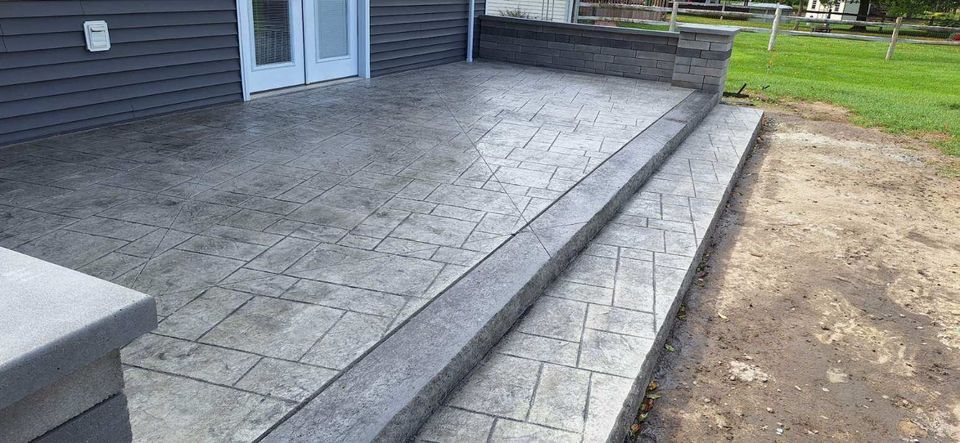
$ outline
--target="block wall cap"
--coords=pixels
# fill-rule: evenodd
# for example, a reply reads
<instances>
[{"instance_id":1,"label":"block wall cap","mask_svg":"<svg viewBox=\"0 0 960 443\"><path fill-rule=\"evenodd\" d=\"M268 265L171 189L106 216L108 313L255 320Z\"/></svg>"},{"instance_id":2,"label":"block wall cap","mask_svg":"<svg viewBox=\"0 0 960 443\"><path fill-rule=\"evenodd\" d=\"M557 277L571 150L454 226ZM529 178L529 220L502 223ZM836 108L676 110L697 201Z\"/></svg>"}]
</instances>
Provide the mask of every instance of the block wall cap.
<instances>
[{"instance_id":1,"label":"block wall cap","mask_svg":"<svg viewBox=\"0 0 960 443\"><path fill-rule=\"evenodd\" d=\"M709 25L697 24L678 24L678 29L682 32L690 32L702 34L707 34L729 36L734 36L740 31L740 27L728 26Z\"/></svg>"},{"instance_id":2,"label":"block wall cap","mask_svg":"<svg viewBox=\"0 0 960 443\"><path fill-rule=\"evenodd\" d=\"M157 323L155 300L148 295L26 255L0 248L0 410L82 367L127 344L141 335L155 328Z\"/></svg>"},{"instance_id":3,"label":"block wall cap","mask_svg":"<svg viewBox=\"0 0 960 443\"><path fill-rule=\"evenodd\" d=\"M591 32L600 32L616 34L655 36L673 38L677 38L679 32L637 29L622 27L604 26L575 23L557 22L501 16L488 15L484 15L480 17L481 22L495 22L519 24L530 26L538 26L556 29L564 29L576 31Z\"/></svg>"}]
</instances>

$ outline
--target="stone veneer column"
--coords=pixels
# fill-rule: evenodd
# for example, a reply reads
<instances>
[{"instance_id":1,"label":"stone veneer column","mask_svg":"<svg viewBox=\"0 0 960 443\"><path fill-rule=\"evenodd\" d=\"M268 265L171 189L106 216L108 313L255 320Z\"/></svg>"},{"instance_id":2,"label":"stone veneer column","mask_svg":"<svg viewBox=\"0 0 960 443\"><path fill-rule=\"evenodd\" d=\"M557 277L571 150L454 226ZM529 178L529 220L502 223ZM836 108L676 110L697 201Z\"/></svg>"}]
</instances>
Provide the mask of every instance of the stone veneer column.
<instances>
[{"instance_id":1,"label":"stone veneer column","mask_svg":"<svg viewBox=\"0 0 960 443\"><path fill-rule=\"evenodd\" d=\"M730 59L732 52L734 38L740 29L734 27L687 24L678 25L679 38L671 83L675 86L698 89L710 92L722 92L725 84Z\"/></svg>"},{"instance_id":2,"label":"stone veneer column","mask_svg":"<svg viewBox=\"0 0 960 443\"><path fill-rule=\"evenodd\" d=\"M118 349L156 327L156 306L153 298L135 291L31 257L0 248L0 442L63 442L67 441L126 442L132 439Z\"/></svg>"}]
</instances>

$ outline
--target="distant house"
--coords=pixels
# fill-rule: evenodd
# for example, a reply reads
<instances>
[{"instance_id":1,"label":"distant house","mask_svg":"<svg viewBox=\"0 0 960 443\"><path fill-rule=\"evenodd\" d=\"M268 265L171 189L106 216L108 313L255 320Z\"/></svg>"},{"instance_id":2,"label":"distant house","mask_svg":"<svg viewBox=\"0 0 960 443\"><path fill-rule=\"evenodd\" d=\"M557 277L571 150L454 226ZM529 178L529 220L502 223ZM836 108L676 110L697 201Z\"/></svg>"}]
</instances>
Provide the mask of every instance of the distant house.
<instances>
[{"instance_id":1,"label":"distant house","mask_svg":"<svg viewBox=\"0 0 960 443\"><path fill-rule=\"evenodd\" d=\"M825 2L818 0L808 0L806 17L830 20L834 21L847 20L854 20L859 9L860 5L860 1L842 0L836 1L835 3Z\"/></svg>"}]
</instances>

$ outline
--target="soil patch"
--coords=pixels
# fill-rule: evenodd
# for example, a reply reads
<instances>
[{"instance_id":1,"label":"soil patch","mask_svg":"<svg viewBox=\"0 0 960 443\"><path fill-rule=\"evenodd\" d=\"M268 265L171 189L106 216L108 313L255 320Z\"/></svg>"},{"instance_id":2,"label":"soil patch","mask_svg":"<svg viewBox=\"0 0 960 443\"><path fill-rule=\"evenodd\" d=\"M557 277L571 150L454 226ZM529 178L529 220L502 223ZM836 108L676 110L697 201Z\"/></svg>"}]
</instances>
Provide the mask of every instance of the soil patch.
<instances>
[{"instance_id":1,"label":"soil patch","mask_svg":"<svg viewBox=\"0 0 960 443\"><path fill-rule=\"evenodd\" d=\"M802 436L815 440L892 441L960 441L960 330L960 181L950 175L955 159L946 158L926 142L849 124L846 111L823 104L793 104L769 109L765 130L737 185L698 279L686 297L686 306L667 343L676 351L663 353L656 375L658 400L634 439L641 441L794 440Z\"/></svg>"}]
</instances>

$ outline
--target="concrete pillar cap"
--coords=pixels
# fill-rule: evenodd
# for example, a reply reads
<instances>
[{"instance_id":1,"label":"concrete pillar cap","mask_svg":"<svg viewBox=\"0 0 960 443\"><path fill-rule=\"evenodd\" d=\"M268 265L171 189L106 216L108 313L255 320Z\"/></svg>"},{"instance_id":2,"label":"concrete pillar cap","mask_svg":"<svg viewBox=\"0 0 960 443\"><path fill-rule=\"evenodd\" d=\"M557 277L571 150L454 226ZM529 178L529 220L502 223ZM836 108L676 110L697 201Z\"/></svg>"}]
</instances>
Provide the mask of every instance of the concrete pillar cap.
<instances>
[{"instance_id":1,"label":"concrete pillar cap","mask_svg":"<svg viewBox=\"0 0 960 443\"><path fill-rule=\"evenodd\" d=\"M153 298L133 290L0 247L0 410L121 347L157 326L156 306Z\"/></svg>"},{"instance_id":2,"label":"concrete pillar cap","mask_svg":"<svg viewBox=\"0 0 960 443\"><path fill-rule=\"evenodd\" d=\"M711 25L697 24L678 24L678 30L682 32L690 32L702 34L707 34L729 36L735 36L740 31L740 27L728 26Z\"/></svg>"}]
</instances>

